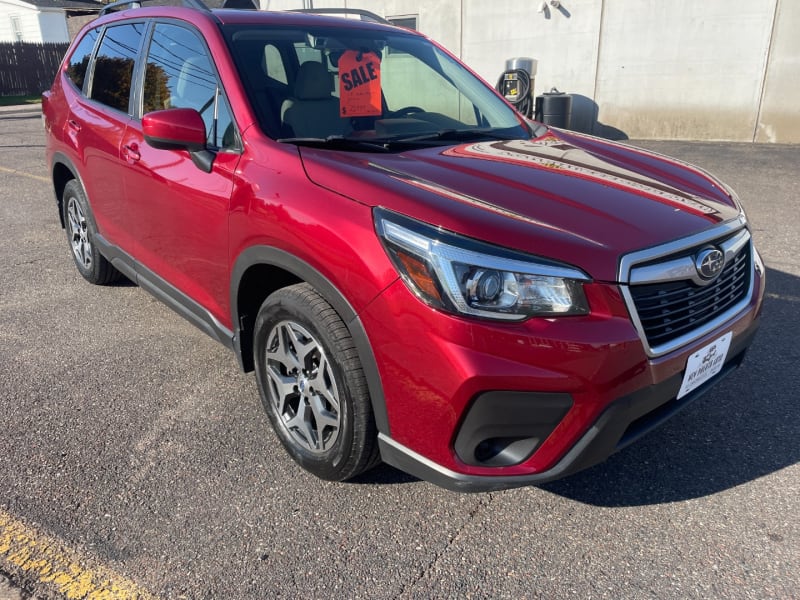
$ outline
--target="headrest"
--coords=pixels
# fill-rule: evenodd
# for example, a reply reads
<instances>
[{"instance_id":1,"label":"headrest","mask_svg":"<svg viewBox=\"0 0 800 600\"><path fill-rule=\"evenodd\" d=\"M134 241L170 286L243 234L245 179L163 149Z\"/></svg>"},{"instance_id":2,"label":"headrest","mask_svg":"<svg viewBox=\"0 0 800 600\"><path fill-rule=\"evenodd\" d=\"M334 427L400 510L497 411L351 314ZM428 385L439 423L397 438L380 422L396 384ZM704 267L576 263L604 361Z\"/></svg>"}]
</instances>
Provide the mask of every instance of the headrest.
<instances>
[{"instance_id":1,"label":"headrest","mask_svg":"<svg viewBox=\"0 0 800 600\"><path fill-rule=\"evenodd\" d=\"M326 99L330 97L334 88L332 74L319 62L309 61L304 63L300 66L295 84L295 98L304 100Z\"/></svg>"}]
</instances>

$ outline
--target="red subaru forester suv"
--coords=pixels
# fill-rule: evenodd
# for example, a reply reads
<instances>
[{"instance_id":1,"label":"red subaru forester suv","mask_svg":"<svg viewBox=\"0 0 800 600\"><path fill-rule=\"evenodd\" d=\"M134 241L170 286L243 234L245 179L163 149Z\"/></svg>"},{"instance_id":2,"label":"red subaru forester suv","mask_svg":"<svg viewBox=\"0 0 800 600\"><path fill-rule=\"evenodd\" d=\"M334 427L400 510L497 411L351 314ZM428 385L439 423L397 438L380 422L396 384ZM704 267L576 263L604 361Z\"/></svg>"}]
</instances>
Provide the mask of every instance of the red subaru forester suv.
<instances>
[{"instance_id":1,"label":"red subaru forester suv","mask_svg":"<svg viewBox=\"0 0 800 600\"><path fill-rule=\"evenodd\" d=\"M60 216L79 272L89 282L106 285L124 274L233 351L244 371L254 370L263 405L285 450L304 468L324 479L350 479L382 460L412 474L454 490L489 490L544 482L598 463L683 408L739 365L757 327L764 289L764 269L734 191L700 169L654 154L528 121L456 58L423 35L384 24L322 15L130 5L101 16L78 34L43 101L48 163Z\"/></svg>"}]
</instances>

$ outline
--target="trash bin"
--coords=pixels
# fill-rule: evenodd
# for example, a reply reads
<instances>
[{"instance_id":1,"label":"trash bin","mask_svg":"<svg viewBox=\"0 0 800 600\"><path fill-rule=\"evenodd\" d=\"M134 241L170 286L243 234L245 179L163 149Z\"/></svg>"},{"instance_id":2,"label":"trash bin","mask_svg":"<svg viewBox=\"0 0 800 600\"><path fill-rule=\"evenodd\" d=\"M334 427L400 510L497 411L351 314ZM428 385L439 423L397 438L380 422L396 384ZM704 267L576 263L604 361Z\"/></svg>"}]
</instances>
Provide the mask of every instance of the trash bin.
<instances>
[{"instance_id":1,"label":"trash bin","mask_svg":"<svg viewBox=\"0 0 800 600\"><path fill-rule=\"evenodd\" d=\"M560 128L569 129L570 125L571 115L572 95L560 92L555 87L550 91L536 97L535 102L535 119L547 125Z\"/></svg>"}]
</instances>

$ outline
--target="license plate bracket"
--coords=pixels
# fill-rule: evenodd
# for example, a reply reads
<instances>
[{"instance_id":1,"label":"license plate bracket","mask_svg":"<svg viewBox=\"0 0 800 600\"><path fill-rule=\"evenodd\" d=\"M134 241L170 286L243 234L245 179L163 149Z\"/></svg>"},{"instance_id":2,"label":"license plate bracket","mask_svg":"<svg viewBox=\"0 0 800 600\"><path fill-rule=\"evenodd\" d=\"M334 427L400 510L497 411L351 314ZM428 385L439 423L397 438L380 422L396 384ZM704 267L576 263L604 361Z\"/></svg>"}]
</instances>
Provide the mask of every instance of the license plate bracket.
<instances>
[{"instance_id":1,"label":"license plate bracket","mask_svg":"<svg viewBox=\"0 0 800 600\"><path fill-rule=\"evenodd\" d=\"M681 387L676 398L681 398L712 378L721 371L725 363L732 338L732 332L729 332L689 356Z\"/></svg>"}]
</instances>

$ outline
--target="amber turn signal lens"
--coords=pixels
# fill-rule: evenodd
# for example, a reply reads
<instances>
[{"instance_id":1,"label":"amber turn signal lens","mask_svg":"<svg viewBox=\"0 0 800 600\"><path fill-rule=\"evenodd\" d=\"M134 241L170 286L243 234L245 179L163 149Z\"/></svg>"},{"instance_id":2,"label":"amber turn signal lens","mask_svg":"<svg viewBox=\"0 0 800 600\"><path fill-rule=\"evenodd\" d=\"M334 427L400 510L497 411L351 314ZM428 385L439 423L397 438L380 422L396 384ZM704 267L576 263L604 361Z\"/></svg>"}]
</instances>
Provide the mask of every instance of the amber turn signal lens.
<instances>
[{"instance_id":1,"label":"amber turn signal lens","mask_svg":"<svg viewBox=\"0 0 800 600\"><path fill-rule=\"evenodd\" d=\"M402 264L408 277L412 280L415 286L425 295L441 303L442 299L438 289L425 263L417 258L401 251L397 251L396 255L398 259Z\"/></svg>"}]
</instances>

